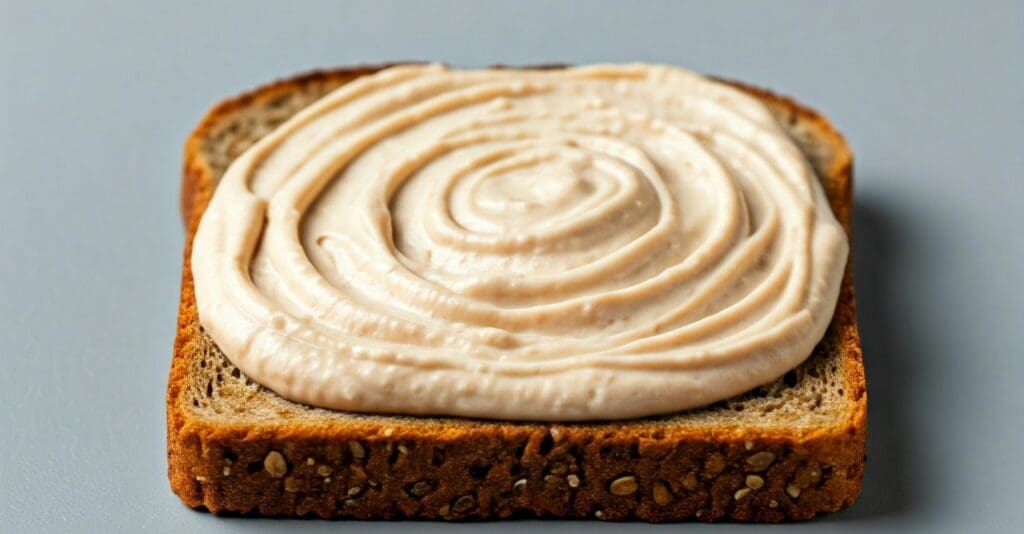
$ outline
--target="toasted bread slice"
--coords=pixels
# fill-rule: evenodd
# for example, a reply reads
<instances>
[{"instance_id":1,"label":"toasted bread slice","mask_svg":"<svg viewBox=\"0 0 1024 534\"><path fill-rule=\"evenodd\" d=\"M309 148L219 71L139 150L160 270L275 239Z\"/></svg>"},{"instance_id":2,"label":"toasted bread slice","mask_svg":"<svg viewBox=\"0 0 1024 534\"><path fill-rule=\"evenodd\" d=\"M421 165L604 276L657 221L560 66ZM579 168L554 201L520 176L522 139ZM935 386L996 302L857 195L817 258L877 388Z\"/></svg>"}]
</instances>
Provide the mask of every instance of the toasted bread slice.
<instances>
[{"instance_id":1,"label":"toasted bread slice","mask_svg":"<svg viewBox=\"0 0 1024 534\"><path fill-rule=\"evenodd\" d=\"M203 331L198 322L190 262L192 236L219 178L234 158L293 114L335 88L380 67L360 67L313 73L274 83L219 104L206 115L186 143L181 205L187 229L178 325L167 396L169 478L173 490L186 505L223 513L319 517L461 519L531 516L656 521L697 520L777 521L803 519L850 505L861 491L865 456L866 390L849 263L834 318L823 340L803 364L775 382L709 407L666 416L623 421L550 424L475 420L461 418L370 415L326 410L290 402L246 378ZM764 101L814 166L840 223L850 232L852 156L845 142L823 116L787 98L743 84L729 82Z\"/></svg>"}]
</instances>

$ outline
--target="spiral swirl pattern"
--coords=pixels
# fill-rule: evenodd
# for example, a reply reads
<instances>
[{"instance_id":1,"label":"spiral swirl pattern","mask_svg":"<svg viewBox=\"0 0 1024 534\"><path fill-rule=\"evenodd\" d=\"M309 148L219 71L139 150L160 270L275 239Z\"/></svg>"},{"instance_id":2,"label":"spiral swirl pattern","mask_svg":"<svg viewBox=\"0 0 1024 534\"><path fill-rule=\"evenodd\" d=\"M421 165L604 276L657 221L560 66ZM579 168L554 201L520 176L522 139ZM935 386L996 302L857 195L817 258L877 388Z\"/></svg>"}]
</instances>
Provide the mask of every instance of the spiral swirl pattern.
<instances>
[{"instance_id":1,"label":"spiral swirl pattern","mask_svg":"<svg viewBox=\"0 0 1024 534\"><path fill-rule=\"evenodd\" d=\"M549 71L456 70L426 65L395 67L347 84L298 114L238 158L227 171L203 217L193 245L193 271L201 323L227 355L246 374L289 399L323 407L358 411L555 420L615 419L678 411L726 398L776 378L806 359L830 322L847 253L846 240L807 161L760 102L729 87L678 68L642 65L598 66Z\"/></svg>"}]
</instances>

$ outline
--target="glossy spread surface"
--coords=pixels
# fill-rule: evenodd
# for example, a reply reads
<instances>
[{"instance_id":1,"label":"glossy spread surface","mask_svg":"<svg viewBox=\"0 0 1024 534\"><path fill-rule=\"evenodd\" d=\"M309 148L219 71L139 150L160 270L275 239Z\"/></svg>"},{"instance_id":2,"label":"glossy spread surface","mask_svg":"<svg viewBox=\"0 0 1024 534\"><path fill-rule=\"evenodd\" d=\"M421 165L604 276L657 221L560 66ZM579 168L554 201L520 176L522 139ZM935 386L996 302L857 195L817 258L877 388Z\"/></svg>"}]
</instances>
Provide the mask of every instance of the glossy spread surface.
<instances>
[{"instance_id":1,"label":"glossy spread surface","mask_svg":"<svg viewBox=\"0 0 1024 534\"><path fill-rule=\"evenodd\" d=\"M248 376L289 399L326 408L385 413L461 415L503 419L577 420L628 418L682 410L727 398L777 378L803 361L823 335L834 309L849 246L808 163L762 103L732 88L678 68L643 65L597 66L545 71L497 70L462 71L426 65L395 67L349 83L305 109L240 156L226 172L204 214L193 244L192 265L200 322L222 350Z\"/></svg>"}]
</instances>

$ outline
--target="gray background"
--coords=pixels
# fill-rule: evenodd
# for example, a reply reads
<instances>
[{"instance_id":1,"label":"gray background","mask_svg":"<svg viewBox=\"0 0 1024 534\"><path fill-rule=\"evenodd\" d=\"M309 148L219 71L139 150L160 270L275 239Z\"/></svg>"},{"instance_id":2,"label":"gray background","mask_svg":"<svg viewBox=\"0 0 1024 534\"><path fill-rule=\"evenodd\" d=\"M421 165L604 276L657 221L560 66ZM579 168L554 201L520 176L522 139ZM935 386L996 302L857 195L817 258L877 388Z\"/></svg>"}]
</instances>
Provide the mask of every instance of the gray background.
<instances>
[{"instance_id":1,"label":"gray background","mask_svg":"<svg viewBox=\"0 0 1024 534\"><path fill-rule=\"evenodd\" d=\"M1023 525L1024 435L1022 273L1024 269L1024 101L1024 10L1019 2L907 3L874 2L694 3L506 2L493 3L150 3L3 4L0 13L0 509L0 531L279 531L507 529L501 524L451 525L222 519L188 510L170 493L165 472L164 392L176 316L183 235L177 207L182 142L208 106L222 98L280 76L315 67L400 59L442 60L461 66L547 62L659 61L755 82L795 96L827 113L848 137L856 152L855 266L870 400L869 462L863 495L848 511L788 528L852 531L881 527L950 532L1015 530ZM510 527L543 530L620 530L623 525L528 521ZM687 525L718 533L749 527Z\"/></svg>"}]
</instances>

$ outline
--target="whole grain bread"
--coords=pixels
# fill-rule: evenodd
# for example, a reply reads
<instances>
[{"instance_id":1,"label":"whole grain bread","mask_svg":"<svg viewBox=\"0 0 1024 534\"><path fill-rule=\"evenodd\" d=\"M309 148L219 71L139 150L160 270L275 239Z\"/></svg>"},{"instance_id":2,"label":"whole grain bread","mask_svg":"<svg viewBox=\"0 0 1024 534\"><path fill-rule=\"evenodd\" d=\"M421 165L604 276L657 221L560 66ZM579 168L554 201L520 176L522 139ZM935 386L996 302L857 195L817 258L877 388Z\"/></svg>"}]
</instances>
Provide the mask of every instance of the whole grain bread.
<instances>
[{"instance_id":1,"label":"whole grain bread","mask_svg":"<svg viewBox=\"0 0 1024 534\"><path fill-rule=\"evenodd\" d=\"M186 143L181 206L187 229L177 333L167 395L168 455L170 486L186 505L218 513L365 518L475 519L532 516L654 521L701 520L776 521L804 519L851 505L861 490L865 457L866 391L850 266L846 271L835 315L824 338L804 364L772 383L710 407L667 416L625 421L550 424L474 420L461 418L382 416L330 411L290 402L246 378L203 331L198 322L190 262L192 236L220 176L235 157L294 113L343 84L382 67L359 67L312 73L274 83L223 102L208 112ZM839 221L850 233L852 156L844 140L822 115L792 100L740 83L729 82L765 102L814 166Z\"/></svg>"}]
</instances>

